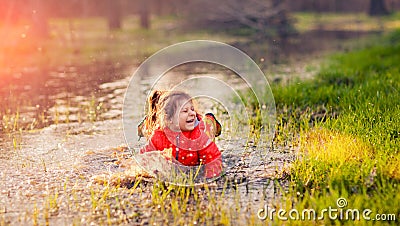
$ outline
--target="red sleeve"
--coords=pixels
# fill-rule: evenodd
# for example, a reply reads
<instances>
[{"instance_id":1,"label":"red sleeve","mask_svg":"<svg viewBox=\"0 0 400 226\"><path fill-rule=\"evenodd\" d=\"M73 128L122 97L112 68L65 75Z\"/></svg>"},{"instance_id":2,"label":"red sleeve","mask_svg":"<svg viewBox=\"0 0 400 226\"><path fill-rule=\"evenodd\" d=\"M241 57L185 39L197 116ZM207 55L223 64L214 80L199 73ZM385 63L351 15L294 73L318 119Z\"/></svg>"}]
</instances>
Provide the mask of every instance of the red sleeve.
<instances>
[{"instance_id":1,"label":"red sleeve","mask_svg":"<svg viewBox=\"0 0 400 226\"><path fill-rule=\"evenodd\" d=\"M211 143L211 144L204 149L200 150L198 154L199 154L199 158L201 162L205 165L205 174L206 178L210 178L215 177L220 175L222 171L222 161L221 154L218 148L214 142Z\"/></svg>"},{"instance_id":2,"label":"red sleeve","mask_svg":"<svg viewBox=\"0 0 400 226\"><path fill-rule=\"evenodd\" d=\"M154 151L158 150L162 150L161 145L162 147L162 138L161 134L156 131L151 137L145 147L143 147L140 151L141 155L142 154L146 152Z\"/></svg>"}]
</instances>

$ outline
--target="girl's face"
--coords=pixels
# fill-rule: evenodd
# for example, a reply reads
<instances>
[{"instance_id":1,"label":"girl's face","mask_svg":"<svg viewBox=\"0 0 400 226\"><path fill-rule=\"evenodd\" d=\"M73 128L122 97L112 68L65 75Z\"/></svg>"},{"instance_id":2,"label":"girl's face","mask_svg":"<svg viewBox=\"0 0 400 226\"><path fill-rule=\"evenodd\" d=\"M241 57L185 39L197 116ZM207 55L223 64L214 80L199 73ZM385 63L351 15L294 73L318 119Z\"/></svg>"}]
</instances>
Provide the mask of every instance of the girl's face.
<instances>
[{"instance_id":1,"label":"girl's face","mask_svg":"<svg viewBox=\"0 0 400 226\"><path fill-rule=\"evenodd\" d=\"M195 125L196 118L196 114L195 109L192 102L190 101L186 101L182 103L184 104L181 108L177 108L179 109L176 115L175 115L173 124L176 130L177 129L183 131L190 131L194 129ZM179 128L176 127L180 126L179 127Z\"/></svg>"}]
</instances>

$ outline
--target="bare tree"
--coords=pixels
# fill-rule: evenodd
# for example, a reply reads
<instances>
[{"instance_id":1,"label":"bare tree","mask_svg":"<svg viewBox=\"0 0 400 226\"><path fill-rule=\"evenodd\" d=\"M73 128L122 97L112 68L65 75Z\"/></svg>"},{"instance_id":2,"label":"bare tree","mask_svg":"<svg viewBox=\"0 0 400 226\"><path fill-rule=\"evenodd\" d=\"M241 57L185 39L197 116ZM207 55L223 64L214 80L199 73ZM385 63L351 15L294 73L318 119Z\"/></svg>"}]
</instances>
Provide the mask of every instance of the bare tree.
<instances>
[{"instance_id":1,"label":"bare tree","mask_svg":"<svg viewBox=\"0 0 400 226\"><path fill-rule=\"evenodd\" d=\"M384 15L388 15L389 13L388 9L386 8L385 1L383 0L370 0L369 15L374 16Z\"/></svg>"},{"instance_id":2,"label":"bare tree","mask_svg":"<svg viewBox=\"0 0 400 226\"><path fill-rule=\"evenodd\" d=\"M284 1L270 0L250 0L246 1L240 0L226 0L222 1L206 0L192 0L187 3L187 6L184 12L191 23L195 25L204 25L208 27L216 27L221 29L247 27L256 30L259 34L266 35L286 36L289 31L290 33L291 22L286 12Z\"/></svg>"}]
</instances>

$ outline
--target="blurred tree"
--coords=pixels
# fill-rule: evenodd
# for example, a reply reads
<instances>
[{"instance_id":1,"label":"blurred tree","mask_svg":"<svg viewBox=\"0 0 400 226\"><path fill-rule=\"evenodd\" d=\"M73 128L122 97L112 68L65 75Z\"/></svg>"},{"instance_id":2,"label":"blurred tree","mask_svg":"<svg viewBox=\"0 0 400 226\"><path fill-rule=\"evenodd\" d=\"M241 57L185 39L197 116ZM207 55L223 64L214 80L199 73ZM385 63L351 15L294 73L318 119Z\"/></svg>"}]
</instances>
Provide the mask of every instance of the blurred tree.
<instances>
[{"instance_id":1,"label":"blurred tree","mask_svg":"<svg viewBox=\"0 0 400 226\"><path fill-rule=\"evenodd\" d=\"M369 15L374 16L384 15L388 15L389 13L385 5L385 1L383 0L370 0Z\"/></svg>"},{"instance_id":2,"label":"blurred tree","mask_svg":"<svg viewBox=\"0 0 400 226\"><path fill-rule=\"evenodd\" d=\"M165 0L156 0L152 2L154 6L154 11L156 15L161 16L163 15L163 11L164 9L163 4Z\"/></svg>"},{"instance_id":3,"label":"blurred tree","mask_svg":"<svg viewBox=\"0 0 400 226\"><path fill-rule=\"evenodd\" d=\"M119 0L109 1L111 0L105 0L106 2L106 11L108 19L108 26L110 30L114 30L121 29L121 5Z\"/></svg>"},{"instance_id":4,"label":"blurred tree","mask_svg":"<svg viewBox=\"0 0 400 226\"><path fill-rule=\"evenodd\" d=\"M285 1L279 0L250 0L246 1L240 0L227 0L223 1L205 0L193 0L183 4L182 12L191 24L191 25L213 27L219 29L228 29L249 28L256 31L257 35L265 37L268 36L273 36L286 37L294 31L288 13L286 12Z\"/></svg>"},{"instance_id":5,"label":"blurred tree","mask_svg":"<svg viewBox=\"0 0 400 226\"><path fill-rule=\"evenodd\" d=\"M150 27L150 20L149 5L149 1L147 0L138 0L139 2L139 7L140 23L141 27L147 29Z\"/></svg>"}]
</instances>

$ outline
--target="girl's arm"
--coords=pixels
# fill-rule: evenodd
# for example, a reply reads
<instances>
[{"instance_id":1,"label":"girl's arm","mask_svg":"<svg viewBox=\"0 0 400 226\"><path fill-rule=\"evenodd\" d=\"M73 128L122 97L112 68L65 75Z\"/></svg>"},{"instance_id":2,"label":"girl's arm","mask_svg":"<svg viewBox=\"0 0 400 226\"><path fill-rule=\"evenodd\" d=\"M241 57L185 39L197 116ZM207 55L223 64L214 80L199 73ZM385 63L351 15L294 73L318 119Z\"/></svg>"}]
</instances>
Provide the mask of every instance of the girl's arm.
<instances>
[{"instance_id":1,"label":"girl's arm","mask_svg":"<svg viewBox=\"0 0 400 226\"><path fill-rule=\"evenodd\" d=\"M162 138L160 134L156 132L150 137L150 138L148 142L145 147L143 147L140 151L141 155L142 154L146 152L154 151L159 150L163 150L161 149L162 143Z\"/></svg>"},{"instance_id":2,"label":"girl's arm","mask_svg":"<svg viewBox=\"0 0 400 226\"><path fill-rule=\"evenodd\" d=\"M157 150L152 141L151 140L146 144L147 145L140 150L140 154L144 154L143 153Z\"/></svg>"}]
</instances>

